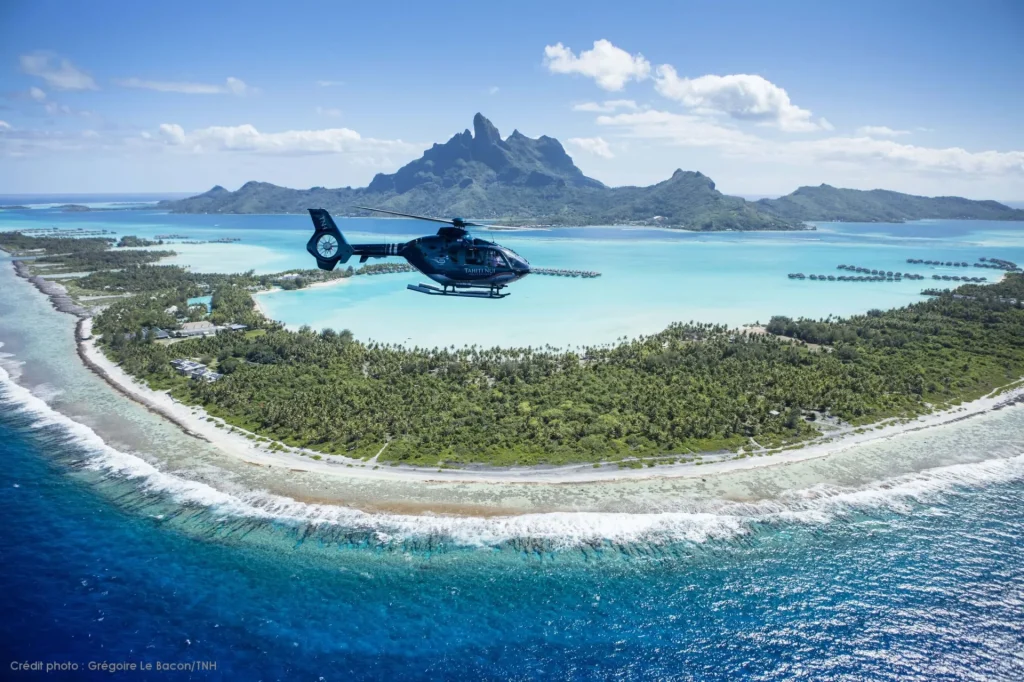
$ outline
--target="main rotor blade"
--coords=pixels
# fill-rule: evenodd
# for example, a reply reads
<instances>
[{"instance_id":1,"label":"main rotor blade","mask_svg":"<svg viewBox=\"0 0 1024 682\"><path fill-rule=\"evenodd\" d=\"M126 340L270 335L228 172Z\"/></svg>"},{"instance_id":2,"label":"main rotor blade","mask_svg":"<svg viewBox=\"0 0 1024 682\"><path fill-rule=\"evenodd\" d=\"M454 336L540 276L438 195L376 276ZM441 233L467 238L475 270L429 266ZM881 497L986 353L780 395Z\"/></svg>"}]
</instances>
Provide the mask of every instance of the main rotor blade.
<instances>
[{"instance_id":1,"label":"main rotor blade","mask_svg":"<svg viewBox=\"0 0 1024 682\"><path fill-rule=\"evenodd\" d=\"M428 221L450 225L454 225L454 221L403 213L389 210L360 206L354 206L357 208L370 211L390 214L398 216L406 217Z\"/></svg>"}]
</instances>

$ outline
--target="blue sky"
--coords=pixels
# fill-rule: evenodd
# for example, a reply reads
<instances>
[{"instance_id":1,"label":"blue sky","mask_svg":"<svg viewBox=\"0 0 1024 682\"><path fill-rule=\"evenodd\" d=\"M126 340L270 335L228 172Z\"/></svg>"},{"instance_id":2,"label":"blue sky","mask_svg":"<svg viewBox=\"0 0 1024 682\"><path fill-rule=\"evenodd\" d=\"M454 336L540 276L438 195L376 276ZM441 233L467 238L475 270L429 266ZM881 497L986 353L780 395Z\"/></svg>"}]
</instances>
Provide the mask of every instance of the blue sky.
<instances>
[{"instance_id":1,"label":"blue sky","mask_svg":"<svg viewBox=\"0 0 1024 682\"><path fill-rule=\"evenodd\" d=\"M0 186L2 193L200 191L218 183L234 189L251 178L295 187L365 185L376 172L391 172L430 145L470 126L473 114L481 110L506 136L515 128L530 136L546 134L561 140L583 171L611 185L657 183L679 168L704 171L726 192L747 195L782 195L805 183L1013 200L1024 197L1024 2L732 2L302 3L172 3L0 2Z\"/></svg>"}]
</instances>

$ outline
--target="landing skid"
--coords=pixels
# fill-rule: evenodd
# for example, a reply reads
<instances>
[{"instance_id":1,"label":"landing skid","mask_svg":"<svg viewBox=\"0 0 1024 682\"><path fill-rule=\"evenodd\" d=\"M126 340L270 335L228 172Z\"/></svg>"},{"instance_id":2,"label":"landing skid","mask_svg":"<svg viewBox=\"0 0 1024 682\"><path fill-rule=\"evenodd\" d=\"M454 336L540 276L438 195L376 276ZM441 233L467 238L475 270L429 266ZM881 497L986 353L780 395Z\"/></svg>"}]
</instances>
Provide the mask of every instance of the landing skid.
<instances>
[{"instance_id":1,"label":"landing skid","mask_svg":"<svg viewBox=\"0 0 1024 682\"><path fill-rule=\"evenodd\" d=\"M454 288L444 287L443 289L427 284L421 283L416 285L407 285L407 289L421 293L430 295L449 296L465 297L489 299L495 299L504 298L510 294L500 292L498 288L490 288L486 290L466 291L461 291Z\"/></svg>"}]
</instances>

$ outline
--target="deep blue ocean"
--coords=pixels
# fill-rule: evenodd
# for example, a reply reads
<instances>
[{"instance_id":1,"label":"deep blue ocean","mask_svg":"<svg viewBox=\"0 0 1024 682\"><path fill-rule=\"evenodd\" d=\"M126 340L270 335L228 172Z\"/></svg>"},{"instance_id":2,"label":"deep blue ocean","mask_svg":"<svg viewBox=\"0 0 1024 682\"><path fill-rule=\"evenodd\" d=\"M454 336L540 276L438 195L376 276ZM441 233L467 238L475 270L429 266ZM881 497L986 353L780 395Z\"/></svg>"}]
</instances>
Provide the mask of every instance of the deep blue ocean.
<instances>
[{"instance_id":1,"label":"deep blue ocean","mask_svg":"<svg viewBox=\"0 0 1024 682\"><path fill-rule=\"evenodd\" d=\"M1020 680L1024 674L1024 483L1018 481L945 491L941 499L902 510L856 514L825 526L770 524L738 539L685 546L609 546L550 553L512 545L498 549L433 551L430 547L384 550L319 534L316 528L252 520L235 524L209 516L202 508L171 507L133 487L95 480L80 467L84 454L57 425L41 426L24 413L4 409L0 414L0 513L2 520L0 635L5 679L369 680L374 679L765 679ZM111 674L87 671L88 662L216 662L216 671ZM79 672L56 675L10 671L9 661L76 662Z\"/></svg>"}]
</instances>

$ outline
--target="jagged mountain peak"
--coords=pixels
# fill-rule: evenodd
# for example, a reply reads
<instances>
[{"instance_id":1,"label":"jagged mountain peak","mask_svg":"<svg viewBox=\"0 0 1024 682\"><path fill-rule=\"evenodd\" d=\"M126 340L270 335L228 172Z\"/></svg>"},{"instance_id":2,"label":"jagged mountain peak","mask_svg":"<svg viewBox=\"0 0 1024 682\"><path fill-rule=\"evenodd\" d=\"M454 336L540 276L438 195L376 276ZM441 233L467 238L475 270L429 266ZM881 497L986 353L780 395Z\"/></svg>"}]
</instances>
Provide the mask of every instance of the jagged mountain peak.
<instances>
[{"instance_id":1,"label":"jagged mountain peak","mask_svg":"<svg viewBox=\"0 0 1024 682\"><path fill-rule=\"evenodd\" d=\"M501 142L500 133L490 120L478 112L475 115L473 120L474 132L474 140L478 141Z\"/></svg>"},{"instance_id":2,"label":"jagged mountain peak","mask_svg":"<svg viewBox=\"0 0 1024 682\"><path fill-rule=\"evenodd\" d=\"M421 158L408 164L393 174L378 174L368 187L368 191L374 192L403 194L417 188L441 190L456 186L464 189L473 186L485 188L495 184L501 186L548 187L556 186L603 187L601 183L585 176L576 166L557 140L545 136L538 139L528 138L517 130L505 140L501 139L500 130L479 111L474 117L472 133L468 130L454 136L443 144L436 144L426 151Z\"/></svg>"}]
</instances>

